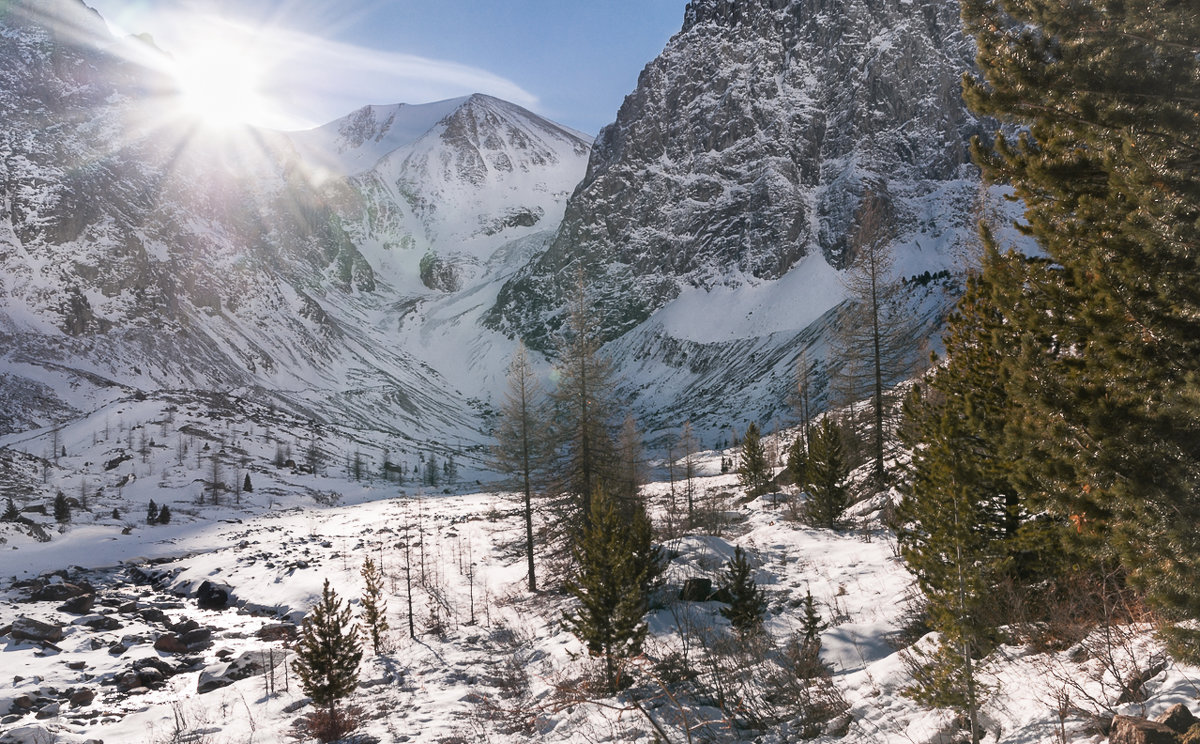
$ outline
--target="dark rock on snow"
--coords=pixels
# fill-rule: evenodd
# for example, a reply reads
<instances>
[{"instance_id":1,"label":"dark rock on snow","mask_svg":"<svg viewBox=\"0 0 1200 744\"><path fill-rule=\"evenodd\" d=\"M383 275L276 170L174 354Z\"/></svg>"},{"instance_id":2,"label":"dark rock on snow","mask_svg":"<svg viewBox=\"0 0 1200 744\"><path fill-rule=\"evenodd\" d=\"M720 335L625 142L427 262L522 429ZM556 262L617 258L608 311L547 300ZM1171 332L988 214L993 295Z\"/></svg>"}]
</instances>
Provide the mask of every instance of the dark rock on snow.
<instances>
[{"instance_id":1,"label":"dark rock on snow","mask_svg":"<svg viewBox=\"0 0 1200 744\"><path fill-rule=\"evenodd\" d=\"M197 590L197 604L200 609L221 610L227 608L231 592L231 587L219 585L209 581L204 581Z\"/></svg>"}]
</instances>

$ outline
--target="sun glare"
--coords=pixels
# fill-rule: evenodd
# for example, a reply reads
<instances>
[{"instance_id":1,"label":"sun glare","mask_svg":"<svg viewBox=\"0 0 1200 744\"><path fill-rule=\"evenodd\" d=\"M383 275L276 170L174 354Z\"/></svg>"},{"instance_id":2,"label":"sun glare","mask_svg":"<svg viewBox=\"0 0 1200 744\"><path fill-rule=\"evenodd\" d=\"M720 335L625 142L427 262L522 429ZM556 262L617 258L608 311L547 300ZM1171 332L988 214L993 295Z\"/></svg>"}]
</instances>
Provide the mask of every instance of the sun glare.
<instances>
[{"instance_id":1,"label":"sun glare","mask_svg":"<svg viewBox=\"0 0 1200 744\"><path fill-rule=\"evenodd\" d=\"M236 45L213 41L176 54L173 72L180 90L180 101L187 114L212 127L227 128L258 123L267 115L267 100L260 88L263 75L262 64L247 50Z\"/></svg>"}]
</instances>

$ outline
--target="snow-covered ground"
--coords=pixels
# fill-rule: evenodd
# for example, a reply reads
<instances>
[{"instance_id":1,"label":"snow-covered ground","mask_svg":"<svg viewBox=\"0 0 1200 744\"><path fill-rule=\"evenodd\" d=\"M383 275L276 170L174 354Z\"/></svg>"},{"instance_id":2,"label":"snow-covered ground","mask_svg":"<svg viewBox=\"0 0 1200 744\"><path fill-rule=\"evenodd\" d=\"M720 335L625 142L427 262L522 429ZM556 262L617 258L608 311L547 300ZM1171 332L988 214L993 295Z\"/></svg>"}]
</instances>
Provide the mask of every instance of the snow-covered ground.
<instances>
[{"instance_id":1,"label":"snow-covered ground","mask_svg":"<svg viewBox=\"0 0 1200 744\"><path fill-rule=\"evenodd\" d=\"M135 456L105 472L112 459L94 419L59 434L60 465L30 472L49 490L77 493L86 477L90 512L39 543L18 525L0 524L0 642L0 742L285 742L306 706L278 625L300 620L327 580L358 611L363 559L370 556L384 567L391 650L377 656L368 646L353 703L363 710L362 733L383 742L659 741L798 741L798 706L769 700L787 665L786 645L802 628L804 598L810 592L825 623L821 657L832 672L823 693L846 713L818 727L815 740L930 744L957 741L952 714L923 709L902 693L910 681L904 650L911 584L890 534L878 524L878 502L857 505L853 527L837 532L806 527L772 499L745 500L734 476L719 474L722 452L704 452L692 487L703 530L674 529L686 502L684 482L647 485L671 564L652 610L644 657L631 664L634 684L623 696L607 698L590 685L597 668L561 621L572 600L557 591L528 594L519 542L523 529L517 503L503 494L472 488L477 473L462 474L447 492L382 481L375 470L356 481L341 462L365 445L326 431L326 466L320 476L271 465L275 447L260 421L251 433L248 420L215 418L180 404L164 425L162 403L147 401L109 412L109 440L124 441ZM1157 715L1177 701L1194 706L1200 670L1170 663L1149 680L1147 703L1116 705L1114 681L1086 642L1058 654L1004 646L981 665L984 684L993 691L983 717L989 743L1101 742L1083 711ZM677 598L684 579L707 576L716 584L736 545L748 552L769 602L765 629L774 646L751 665L752 675L737 683L736 653L715 662L709 652L734 637L716 602L684 602ZM193 454L220 429L227 448L240 447L255 490L249 493L221 492L218 505L199 504L212 460ZM61 600L28 601L30 578L67 568L50 583L90 581L97 590L96 606L80 615L59 611ZM48 645L13 639L7 626L22 617L65 624L63 639ZM1125 629L1115 650L1142 664L1160 652L1146 628ZM227 609L199 609L195 596L205 580L229 588ZM200 642L176 653L155 648L156 639L198 631ZM150 498L174 510L168 525L143 524ZM5 444L42 453L51 433ZM136 452L142 426L158 435L145 460ZM541 581L551 586L560 560L543 555ZM744 726L764 709L782 716L754 731ZM292 424L278 418L270 430L285 439ZM197 692L223 674L225 684ZM409 635L409 579L414 637Z\"/></svg>"}]
</instances>

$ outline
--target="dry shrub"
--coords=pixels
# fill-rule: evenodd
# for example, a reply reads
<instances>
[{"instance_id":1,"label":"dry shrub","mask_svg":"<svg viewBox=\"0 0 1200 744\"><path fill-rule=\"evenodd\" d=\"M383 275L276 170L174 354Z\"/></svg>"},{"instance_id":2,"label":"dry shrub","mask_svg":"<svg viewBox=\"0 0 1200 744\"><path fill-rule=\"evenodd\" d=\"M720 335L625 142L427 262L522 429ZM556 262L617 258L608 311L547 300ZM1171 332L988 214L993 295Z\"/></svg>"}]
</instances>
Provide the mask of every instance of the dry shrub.
<instances>
[{"instance_id":1,"label":"dry shrub","mask_svg":"<svg viewBox=\"0 0 1200 744\"><path fill-rule=\"evenodd\" d=\"M298 741L306 741L315 740L324 744L348 740L348 738L358 727L362 718L362 709L357 706L347 706L340 708L318 708L300 717L293 725L292 736Z\"/></svg>"}]
</instances>

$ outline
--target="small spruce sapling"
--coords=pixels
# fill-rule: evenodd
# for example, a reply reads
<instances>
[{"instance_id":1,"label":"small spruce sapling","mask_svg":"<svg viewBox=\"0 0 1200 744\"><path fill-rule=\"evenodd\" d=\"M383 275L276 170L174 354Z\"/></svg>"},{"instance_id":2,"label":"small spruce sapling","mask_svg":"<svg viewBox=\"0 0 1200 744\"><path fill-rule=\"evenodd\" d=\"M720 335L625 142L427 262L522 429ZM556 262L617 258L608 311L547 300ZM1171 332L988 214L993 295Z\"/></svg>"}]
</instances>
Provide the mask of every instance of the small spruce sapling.
<instances>
[{"instance_id":1,"label":"small spruce sapling","mask_svg":"<svg viewBox=\"0 0 1200 744\"><path fill-rule=\"evenodd\" d=\"M370 636L373 651L377 655L387 650L389 625L386 618L387 608L383 593L383 582L384 578L382 568L369 557L365 558L360 572L365 584L361 600L363 621Z\"/></svg>"},{"instance_id":2,"label":"small spruce sapling","mask_svg":"<svg viewBox=\"0 0 1200 744\"><path fill-rule=\"evenodd\" d=\"M6 506L3 514L0 520L7 522L14 522L18 521L20 515L12 498L8 497L6 501Z\"/></svg>"},{"instance_id":3,"label":"small spruce sapling","mask_svg":"<svg viewBox=\"0 0 1200 744\"><path fill-rule=\"evenodd\" d=\"M302 689L318 709L325 728L319 737L324 741L335 741L344 737L351 730L352 722L345 712L338 709L338 703L351 694L357 686L359 666L362 655L358 628L350 623L351 611L337 595L327 578L324 583L321 598L305 618L293 667L300 679Z\"/></svg>"},{"instance_id":4,"label":"small spruce sapling","mask_svg":"<svg viewBox=\"0 0 1200 744\"><path fill-rule=\"evenodd\" d=\"M53 512L55 520L61 523L66 523L70 521L71 515L71 511L70 506L64 494L60 490L57 494L53 504Z\"/></svg>"},{"instance_id":5,"label":"small spruce sapling","mask_svg":"<svg viewBox=\"0 0 1200 744\"><path fill-rule=\"evenodd\" d=\"M752 569L747 554L738 546L726 566L724 578L731 597L728 607L721 608L720 612L739 633L751 633L761 628L767 605L765 595L758 587L752 575Z\"/></svg>"},{"instance_id":6,"label":"small spruce sapling","mask_svg":"<svg viewBox=\"0 0 1200 744\"><path fill-rule=\"evenodd\" d=\"M147 508L146 519L146 524L156 524L159 512L159 508L152 498L148 504Z\"/></svg>"},{"instance_id":7,"label":"small spruce sapling","mask_svg":"<svg viewBox=\"0 0 1200 744\"><path fill-rule=\"evenodd\" d=\"M159 512L156 518L156 522L159 524L169 524L171 520L171 513L169 508L165 503L160 506Z\"/></svg>"}]
</instances>

